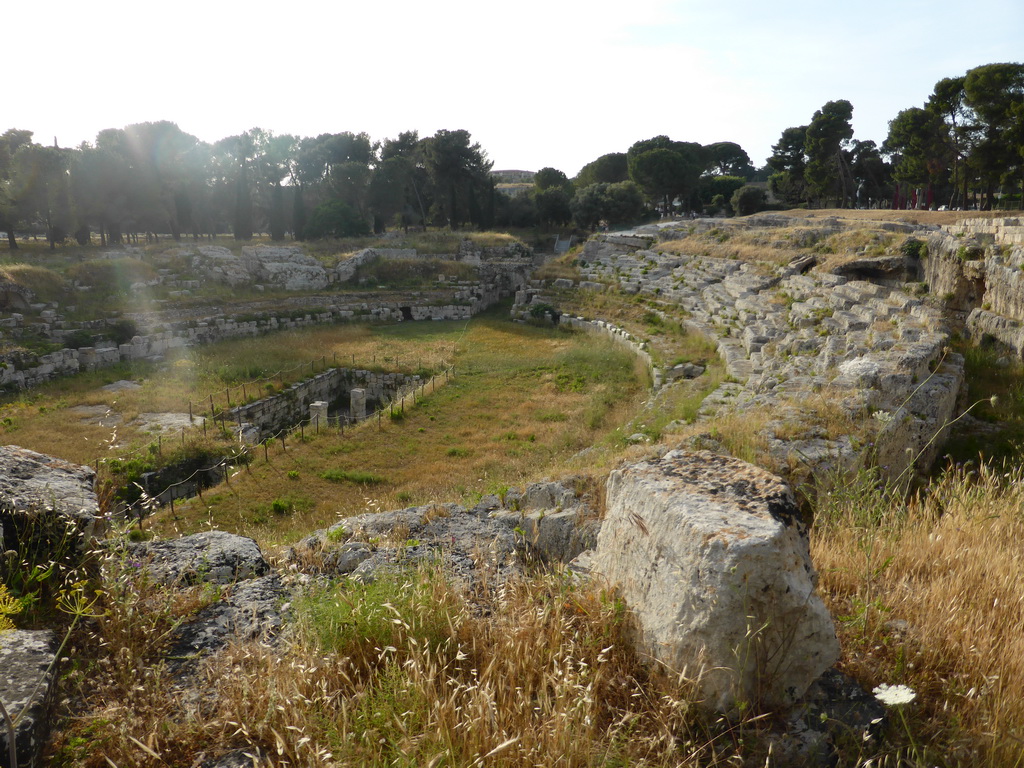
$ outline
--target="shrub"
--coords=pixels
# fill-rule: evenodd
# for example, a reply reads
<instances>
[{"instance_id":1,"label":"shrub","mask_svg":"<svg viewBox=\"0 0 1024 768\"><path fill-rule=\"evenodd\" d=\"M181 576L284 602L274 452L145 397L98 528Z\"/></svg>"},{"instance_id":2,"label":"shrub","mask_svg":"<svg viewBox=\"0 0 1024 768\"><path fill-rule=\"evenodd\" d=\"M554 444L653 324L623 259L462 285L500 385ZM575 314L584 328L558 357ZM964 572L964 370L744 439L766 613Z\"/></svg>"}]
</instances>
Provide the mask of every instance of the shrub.
<instances>
[{"instance_id":1,"label":"shrub","mask_svg":"<svg viewBox=\"0 0 1024 768\"><path fill-rule=\"evenodd\" d=\"M335 238L361 236L370 234L370 227L354 208L340 200L333 200L317 206L310 215L305 231L305 236L310 239Z\"/></svg>"},{"instance_id":2,"label":"shrub","mask_svg":"<svg viewBox=\"0 0 1024 768\"><path fill-rule=\"evenodd\" d=\"M747 185L735 191L732 196L731 201L731 205L737 216L743 216L752 214L762 210L765 204L765 193L761 188L751 185Z\"/></svg>"},{"instance_id":3,"label":"shrub","mask_svg":"<svg viewBox=\"0 0 1024 768\"><path fill-rule=\"evenodd\" d=\"M925 242L916 238L910 237L900 247L901 254L907 257L919 259L927 256L927 246Z\"/></svg>"},{"instance_id":4,"label":"shrub","mask_svg":"<svg viewBox=\"0 0 1024 768\"><path fill-rule=\"evenodd\" d=\"M80 329L73 332L66 337L63 344L68 348L77 349L94 346L95 338L91 331Z\"/></svg>"},{"instance_id":5,"label":"shrub","mask_svg":"<svg viewBox=\"0 0 1024 768\"><path fill-rule=\"evenodd\" d=\"M325 480L338 483L343 482L349 482L360 485L374 485L387 483L388 481L385 477L364 471L356 470L348 470L332 469L321 473L320 477Z\"/></svg>"}]
</instances>

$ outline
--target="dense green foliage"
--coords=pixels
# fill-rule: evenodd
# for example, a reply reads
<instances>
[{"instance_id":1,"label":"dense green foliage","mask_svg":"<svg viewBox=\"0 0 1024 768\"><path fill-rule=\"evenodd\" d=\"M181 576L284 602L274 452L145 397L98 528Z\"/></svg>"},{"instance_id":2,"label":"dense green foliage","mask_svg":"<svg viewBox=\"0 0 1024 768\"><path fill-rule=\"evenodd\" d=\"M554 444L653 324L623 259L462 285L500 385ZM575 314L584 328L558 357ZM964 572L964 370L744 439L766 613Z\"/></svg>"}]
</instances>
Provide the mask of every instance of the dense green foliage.
<instances>
[{"instance_id":1,"label":"dense green foliage","mask_svg":"<svg viewBox=\"0 0 1024 768\"><path fill-rule=\"evenodd\" d=\"M999 63L975 67L962 76L939 80L923 107L911 107L898 113L889 123L889 133L881 148L869 141L854 141L851 123L853 108L846 100L830 101L815 113L810 124L785 129L767 162L773 173L770 180L773 195L790 204L882 206L927 208L936 207L992 209L998 207L1019 208L1024 180L1024 63Z\"/></svg>"}]
</instances>

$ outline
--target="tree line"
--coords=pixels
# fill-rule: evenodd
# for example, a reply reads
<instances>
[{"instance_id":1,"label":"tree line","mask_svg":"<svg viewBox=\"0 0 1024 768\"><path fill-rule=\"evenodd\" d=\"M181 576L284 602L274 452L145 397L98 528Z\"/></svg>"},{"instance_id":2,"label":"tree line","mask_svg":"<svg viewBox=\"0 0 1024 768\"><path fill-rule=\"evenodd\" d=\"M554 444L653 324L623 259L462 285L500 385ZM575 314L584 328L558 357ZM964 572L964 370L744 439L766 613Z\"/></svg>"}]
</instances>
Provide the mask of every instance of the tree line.
<instances>
[{"instance_id":1,"label":"tree line","mask_svg":"<svg viewBox=\"0 0 1024 768\"><path fill-rule=\"evenodd\" d=\"M486 153L466 130L442 130L423 138L414 130L380 142L351 131L305 138L256 129L209 144L164 121L101 131L94 142L71 149L35 144L31 131L11 129L0 135L0 231L6 231L10 248L17 248L16 233L44 233L52 248L71 237L85 245L96 233L104 246L159 234L199 237L229 232L243 241L262 231L275 240L383 233L388 227L433 226L481 228L574 224L583 228L632 223L660 213L750 213L766 205L763 190L750 182L765 181L780 205L984 208L1020 204L1024 173L1024 65L1007 63L978 66L962 76L939 80L924 106L903 110L892 120L884 144L853 139L851 102L831 101L815 112L808 124L785 129L763 168L755 169L743 148L729 140L705 145L658 136L634 143L627 151L606 154L587 164L573 180L554 167L540 170L529 193L515 198L498 193Z\"/></svg>"},{"instance_id":2,"label":"tree line","mask_svg":"<svg viewBox=\"0 0 1024 768\"><path fill-rule=\"evenodd\" d=\"M533 188L528 195L513 199L502 213L510 226L559 225L575 224L585 229L591 229L601 224L620 225L639 221L654 216L699 210L705 213L728 212L746 196L740 193L758 174L741 145L727 141L703 145L694 142L676 141L663 135L633 143L627 151L605 154L583 167L575 178L569 179L562 171L550 167L541 169L535 176ZM760 190L754 190L758 201L764 196Z\"/></svg>"},{"instance_id":3,"label":"tree line","mask_svg":"<svg viewBox=\"0 0 1024 768\"><path fill-rule=\"evenodd\" d=\"M212 144L200 141L171 122L163 121L101 131L94 142L70 149L35 144L30 131L11 129L0 136L0 230L6 231L10 248L17 248L16 232L43 232L52 246L71 237L86 245L95 232L104 246L159 234L199 237L231 232L236 239L249 240L255 232L266 232L275 240L358 235L384 231L387 226L426 225L491 227L495 202L490 160L466 130L443 130L422 139L415 130L376 143L365 133L346 132L302 138L255 128Z\"/></svg>"},{"instance_id":4,"label":"tree line","mask_svg":"<svg viewBox=\"0 0 1024 768\"><path fill-rule=\"evenodd\" d=\"M903 208L971 208L1020 207L1024 173L1024 63L998 63L975 67L962 76L941 79L923 106L904 109L890 122L888 135L880 148L872 141L855 141L851 121L853 107L848 100L830 101L814 114L809 124L785 129L768 160L771 191L785 203L845 207L852 205Z\"/></svg>"}]
</instances>

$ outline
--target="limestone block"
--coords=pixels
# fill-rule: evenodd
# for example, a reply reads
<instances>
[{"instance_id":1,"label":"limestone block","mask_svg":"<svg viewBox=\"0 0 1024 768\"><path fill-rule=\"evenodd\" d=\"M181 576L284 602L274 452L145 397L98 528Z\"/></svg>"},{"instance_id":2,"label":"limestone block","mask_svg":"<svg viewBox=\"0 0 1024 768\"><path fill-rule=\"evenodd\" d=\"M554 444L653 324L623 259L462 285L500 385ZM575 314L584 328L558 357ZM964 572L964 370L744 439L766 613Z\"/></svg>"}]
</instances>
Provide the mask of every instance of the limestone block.
<instances>
[{"instance_id":1,"label":"limestone block","mask_svg":"<svg viewBox=\"0 0 1024 768\"><path fill-rule=\"evenodd\" d=\"M318 400L310 403L309 408L309 415L311 423L315 426L326 428L328 424L328 402L323 400Z\"/></svg>"},{"instance_id":2,"label":"limestone block","mask_svg":"<svg viewBox=\"0 0 1024 768\"><path fill-rule=\"evenodd\" d=\"M659 459L613 471L607 485L607 510L593 560L593 569L618 588L638 620L643 648L670 668L697 677L708 705L727 711L743 701L770 708L790 705L838 658L839 647L831 617L815 591L817 576L810 559L807 534L791 490L777 477L731 457L702 452L691 453L676 450Z\"/></svg>"},{"instance_id":3,"label":"limestone block","mask_svg":"<svg viewBox=\"0 0 1024 768\"><path fill-rule=\"evenodd\" d=\"M202 245L198 247L197 253L193 258L192 267L195 271L216 282L226 283L231 286L239 286L252 282L251 276L239 257L232 253L229 249L219 246Z\"/></svg>"},{"instance_id":4,"label":"limestone block","mask_svg":"<svg viewBox=\"0 0 1024 768\"><path fill-rule=\"evenodd\" d=\"M49 712L54 680L53 668L55 642L53 633L47 630L13 630L0 634L0 699L12 718L22 717L15 730L17 763L20 768L42 767L41 752L49 730ZM0 765L8 766L9 737L7 727L0 727Z\"/></svg>"},{"instance_id":5,"label":"limestone block","mask_svg":"<svg viewBox=\"0 0 1024 768\"><path fill-rule=\"evenodd\" d=\"M182 583L190 584L199 582L224 583L266 575L270 568L255 541L245 537L220 531L208 531L174 540L128 544L129 555L137 560L140 568L145 568L154 580L165 584Z\"/></svg>"},{"instance_id":6,"label":"limestone block","mask_svg":"<svg viewBox=\"0 0 1024 768\"><path fill-rule=\"evenodd\" d=\"M98 510L98 501L94 490L95 472L91 467L79 465L12 445L0 446L0 545L5 550L19 550L18 538L24 527L23 522L29 512L37 512L48 518L53 517L65 520L77 528L79 539L84 542L94 535Z\"/></svg>"},{"instance_id":7,"label":"limestone block","mask_svg":"<svg viewBox=\"0 0 1024 768\"><path fill-rule=\"evenodd\" d=\"M282 625L281 606L285 601L287 593L277 575L272 574L243 582L232 589L225 591L223 598L204 608L194 617L174 631L169 656L178 662L215 652L230 641L253 640L264 641L276 635Z\"/></svg>"}]
</instances>

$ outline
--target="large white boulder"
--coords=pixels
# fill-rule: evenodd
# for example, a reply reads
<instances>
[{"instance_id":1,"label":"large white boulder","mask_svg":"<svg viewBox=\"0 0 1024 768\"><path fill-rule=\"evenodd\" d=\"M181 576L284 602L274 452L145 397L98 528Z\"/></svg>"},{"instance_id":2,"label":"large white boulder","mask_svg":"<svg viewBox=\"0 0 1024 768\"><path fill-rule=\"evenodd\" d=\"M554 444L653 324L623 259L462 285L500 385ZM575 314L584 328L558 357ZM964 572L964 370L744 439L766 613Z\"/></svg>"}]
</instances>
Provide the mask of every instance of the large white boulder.
<instances>
[{"instance_id":1,"label":"large white boulder","mask_svg":"<svg viewBox=\"0 0 1024 768\"><path fill-rule=\"evenodd\" d=\"M707 452L671 451L658 460L640 463L612 472L607 485L607 510L592 561L592 570L616 586L637 619L644 649L671 669L698 677L707 704L725 712L745 703L768 710L790 705L805 693L810 684L838 660L839 646L831 617L815 590L817 576L810 559L807 532L790 488L779 478L740 460Z\"/></svg>"},{"instance_id":2,"label":"large white boulder","mask_svg":"<svg viewBox=\"0 0 1024 768\"><path fill-rule=\"evenodd\" d=\"M294 246L246 246L242 248L242 261L256 282L269 284L289 290L320 290L327 286L328 278L326 270L316 259L304 253L300 247Z\"/></svg>"},{"instance_id":3,"label":"large white boulder","mask_svg":"<svg viewBox=\"0 0 1024 768\"><path fill-rule=\"evenodd\" d=\"M297 246L257 246L243 246L240 255L236 255L226 248L218 246L199 246L192 258L193 269L209 279L234 287L256 284L266 284L287 290L323 290L329 283L327 272L320 263Z\"/></svg>"},{"instance_id":4,"label":"large white boulder","mask_svg":"<svg viewBox=\"0 0 1024 768\"><path fill-rule=\"evenodd\" d=\"M222 246L200 245L192 258L192 269L199 274L215 282L226 284L232 287L236 287L253 283L252 277L240 258L228 249Z\"/></svg>"},{"instance_id":5,"label":"large white boulder","mask_svg":"<svg viewBox=\"0 0 1024 768\"><path fill-rule=\"evenodd\" d=\"M36 535L53 535L67 525L76 531L75 536L82 546L95 535L99 506L94 488L95 472L91 467L71 463L61 459L12 445L0 446L0 551L19 550L27 545L22 539Z\"/></svg>"}]
</instances>

